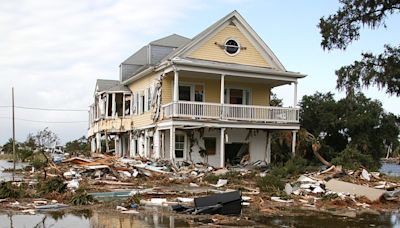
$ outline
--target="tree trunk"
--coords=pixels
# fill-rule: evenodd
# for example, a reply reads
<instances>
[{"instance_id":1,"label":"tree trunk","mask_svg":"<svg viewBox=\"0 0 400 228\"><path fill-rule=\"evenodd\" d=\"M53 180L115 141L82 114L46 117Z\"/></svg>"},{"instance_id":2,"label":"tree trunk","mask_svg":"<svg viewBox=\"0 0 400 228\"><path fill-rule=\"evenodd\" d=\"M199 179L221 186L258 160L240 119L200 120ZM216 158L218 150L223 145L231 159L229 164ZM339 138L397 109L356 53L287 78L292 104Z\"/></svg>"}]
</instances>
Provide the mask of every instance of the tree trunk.
<instances>
[{"instance_id":1,"label":"tree trunk","mask_svg":"<svg viewBox=\"0 0 400 228\"><path fill-rule=\"evenodd\" d=\"M320 152L318 152L321 146L317 143L313 143L312 146L312 150L314 154L317 158L320 161L325 165L329 167L333 165L332 164L324 159L319 153Z\"/></svg>"}]
</instances>

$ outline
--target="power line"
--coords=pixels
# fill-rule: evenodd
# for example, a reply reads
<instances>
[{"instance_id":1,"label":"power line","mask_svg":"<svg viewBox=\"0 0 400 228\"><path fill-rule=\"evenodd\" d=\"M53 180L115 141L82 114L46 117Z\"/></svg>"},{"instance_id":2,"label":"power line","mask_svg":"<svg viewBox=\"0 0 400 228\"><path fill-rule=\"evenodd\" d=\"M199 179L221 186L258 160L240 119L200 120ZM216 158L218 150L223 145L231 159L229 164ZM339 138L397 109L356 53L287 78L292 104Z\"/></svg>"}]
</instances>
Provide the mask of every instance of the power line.
<instances>
[{"instance_id":1,"label":"power line","mask_svg":"<svg viewBox=\"0 0 400 228\"><path fill-rule=\"evenodd\" d=\"M61 124L78 123L86 123L89 121L46 121L34 120L19 118L15 118L15 119L23 121L31 122L42 123L50 123ZM0 117L0 119L13 119L10 117Z\"/></svg>"},{"instance_id":2,"label":"power line","mask_svg":"<svg viewBox=\"0 0 400 228\"><path fill-rule=\"evenodd\" d=\"M48 108L35 107L19 106L15 106L15 108L24 109L34 110L47 111L67 111L82 112L86 112L89 110L81 109L64 109ZM13 106L0 106L0 108L10 108Z\"/></svg>"}]
</instances>

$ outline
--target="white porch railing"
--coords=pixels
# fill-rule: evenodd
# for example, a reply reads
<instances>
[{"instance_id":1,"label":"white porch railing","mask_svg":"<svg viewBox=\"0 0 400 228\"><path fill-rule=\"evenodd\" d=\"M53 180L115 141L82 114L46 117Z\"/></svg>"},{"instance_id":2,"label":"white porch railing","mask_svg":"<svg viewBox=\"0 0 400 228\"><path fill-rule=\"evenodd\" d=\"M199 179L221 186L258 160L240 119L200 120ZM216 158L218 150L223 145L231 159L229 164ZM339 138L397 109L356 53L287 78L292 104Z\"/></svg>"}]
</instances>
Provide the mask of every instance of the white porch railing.
<instances>
[{"instance_id":1,"label":"white porch railing","mask_svg":"<svg viewBox=\"0 0 400 228\"><path fill-rule=\"evenodd\" d=\"M269 122L292 123L299 123L299 108L291 108L267 106L240 105L212 103L181 101L175 103L170 103L163 106L163 118L180 117L187 118L206 119L229 120L238 120L248 121Z\"/></svg>"}]
</instances>

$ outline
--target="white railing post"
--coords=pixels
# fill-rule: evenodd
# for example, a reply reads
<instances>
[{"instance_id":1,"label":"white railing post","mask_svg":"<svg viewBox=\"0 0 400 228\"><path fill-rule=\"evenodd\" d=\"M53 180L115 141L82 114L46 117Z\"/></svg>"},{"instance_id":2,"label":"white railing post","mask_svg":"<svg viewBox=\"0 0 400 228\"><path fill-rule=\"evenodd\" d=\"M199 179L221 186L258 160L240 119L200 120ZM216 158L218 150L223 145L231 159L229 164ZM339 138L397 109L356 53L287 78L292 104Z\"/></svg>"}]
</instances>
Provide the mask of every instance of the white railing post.
<instances>
[{"instance_id":1,"label":"white railing post","mask_svg":"<svg viewBox=\"0 0 400 228\"><path fill-rule=\"evenodd\" d=\"M174 118L177 114L179 95L179 73L176 69L174 72L173 96L173 116Z\"/></svg>"},{"instance_id":2,"label":"white railing post","mask_svg":"<svg viewBox=\"0 0 400 228\"><path fill-rule=\"evenodd\" d=\"M224 119L224 115L225 111L224 106L224 101L225 99L224 94L225 88L224 83L225 75L223 74L221 74L221 78L220 91L220 101L221 109L220 107L221 111L220 109L221 113L220 111L221 114L220 118L223 119Z\"/></svg>"},{"instance_id":3,"label":"white railing post","mask_svg":"<svg viewBox=\"0 0 400 228\"><path fill-rule=\"evenodd\" d=\"M298 85L297 81L295 82L294 83L294 94L293 107L295 108L297 105L297 85Z\"/></svg>"}]
</instances>

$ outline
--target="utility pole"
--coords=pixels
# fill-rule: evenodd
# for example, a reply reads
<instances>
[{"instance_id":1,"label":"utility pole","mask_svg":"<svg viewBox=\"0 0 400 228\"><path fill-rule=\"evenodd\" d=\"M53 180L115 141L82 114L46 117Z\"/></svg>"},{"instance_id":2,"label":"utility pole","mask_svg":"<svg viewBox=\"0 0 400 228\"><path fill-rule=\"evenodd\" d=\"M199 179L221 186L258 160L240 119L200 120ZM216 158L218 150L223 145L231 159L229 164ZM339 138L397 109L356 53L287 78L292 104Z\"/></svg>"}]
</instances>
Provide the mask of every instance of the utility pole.
<instances>
[{"instance_id":1,"label":"utility pole","mask_svg":"<svg viewBox=\"0 0 400 228\"><path fill-rule=\"evenodd\" d=\"M14 87L12 87L12 120L13 136L13 145L12 143L13 149L13 171L12 180L15 181L15 171L16 161L15 144L15 115L14 98Z\"/></svg>"}]
</instances>

